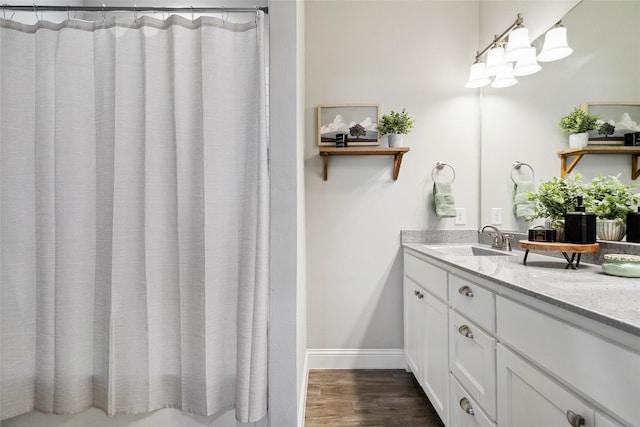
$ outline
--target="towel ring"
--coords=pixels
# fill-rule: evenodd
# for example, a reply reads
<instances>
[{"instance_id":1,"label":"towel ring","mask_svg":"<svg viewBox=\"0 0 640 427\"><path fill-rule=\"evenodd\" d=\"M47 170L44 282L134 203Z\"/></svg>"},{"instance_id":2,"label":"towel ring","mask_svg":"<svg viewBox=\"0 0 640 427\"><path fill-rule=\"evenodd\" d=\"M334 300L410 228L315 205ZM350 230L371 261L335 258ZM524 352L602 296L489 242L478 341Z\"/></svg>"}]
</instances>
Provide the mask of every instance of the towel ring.
<instances>
[{"instance_id":1,"label":"towel ring","mask_svg":"<svg viewBox=\"0 0 640 427\"><path fill-rule=\"evenodd\" d=\"M431 176L433 181L436 182L435 175L436 171L440 171L446 166L447 166L452 170L453 176L451 180L452 184L455 180L455 171L453 167L447 163L438 161L435 166L432 170Z\"/></svg>"},{"instance_id":2,"label":"towel ring","mask_svg":"<svg viewBox=\"0 0 640 427\"><path fill-rule=\"evenodd\" d=\"M514 171L519 171L523 166L529 168L531 172L531 181L534 181L535 177L535 172L531 165L519 161L515 161L512 166L512 169L510 175L512 181L517 185L519 183L515 180L514 175Z\"/></svg>"}]
</instances>

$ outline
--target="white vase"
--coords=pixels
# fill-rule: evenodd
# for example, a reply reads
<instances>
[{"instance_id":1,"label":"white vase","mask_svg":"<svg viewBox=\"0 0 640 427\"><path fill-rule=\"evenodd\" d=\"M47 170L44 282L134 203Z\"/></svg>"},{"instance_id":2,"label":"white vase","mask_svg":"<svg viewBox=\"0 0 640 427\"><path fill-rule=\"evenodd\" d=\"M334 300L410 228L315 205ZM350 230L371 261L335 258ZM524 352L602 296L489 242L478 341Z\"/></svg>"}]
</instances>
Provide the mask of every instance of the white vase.
<instances>
[{"instance_id":1,"label":"white vase","mask_svg":"<svg viewBox=\"0 0 640 427\"><path fill-rule=\"evenodd\" d=\"M570 148L575 148L587 146L589 137L589 133L588 132L584 132L582 133L570 134L569 137L569 144Z\"/></svg>"},{"instance_id":2,"label":"white vase","mask_svg":"<svg viewBox=\"0 0 640 427\"><path fill-rule=\"evenodd\" d=\"M403 135L401 134L389 134L388 137L388 143L389 147L401 147L403 143Z\"/></svg>"},{"instance_id":3,"label":"white vase","mask_svg":"<svg viewBox=\"0 0 640 427\"><path fill-rule=\"evenodd\" d=\"M596 224L596 230L597 238L601 240L618 241L622 240L626 232L626 225L618 220L602 219L597 219Z\"/></svg>"}]
</instances>

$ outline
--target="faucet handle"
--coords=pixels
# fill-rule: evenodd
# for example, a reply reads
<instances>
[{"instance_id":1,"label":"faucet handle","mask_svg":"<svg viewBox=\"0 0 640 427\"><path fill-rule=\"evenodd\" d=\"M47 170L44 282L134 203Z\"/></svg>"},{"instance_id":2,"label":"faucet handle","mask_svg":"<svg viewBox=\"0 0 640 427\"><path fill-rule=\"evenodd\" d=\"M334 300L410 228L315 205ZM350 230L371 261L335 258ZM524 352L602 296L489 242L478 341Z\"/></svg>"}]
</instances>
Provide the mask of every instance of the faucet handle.
<instances>
[{"instance_id":1,"label":"faucet handle","mask_svg":"<svg viewBox=\"0 0 640 427\"><path fill-rule=\"evenodd\" d=\"M515 236L511 234L504 234L503 237L503 248L508 251L512 251L512 241L514 240Z\"/></svg>"}]
</instances>

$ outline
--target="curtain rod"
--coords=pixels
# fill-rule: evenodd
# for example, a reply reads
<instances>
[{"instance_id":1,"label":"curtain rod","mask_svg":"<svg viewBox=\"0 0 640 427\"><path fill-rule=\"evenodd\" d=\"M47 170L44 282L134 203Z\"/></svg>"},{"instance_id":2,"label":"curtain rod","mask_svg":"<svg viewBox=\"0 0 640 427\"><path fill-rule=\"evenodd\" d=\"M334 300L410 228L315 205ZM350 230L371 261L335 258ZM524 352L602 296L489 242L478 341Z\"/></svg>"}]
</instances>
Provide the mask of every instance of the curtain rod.
<instances>
[{"instance_id":1,"label":"curtain rod","mask_svg":"<svg viewBox=\"0 0 640 427\"><path fill-rule=\"evenodd\" d=\"M184 7L130 6L74 6L70 5L64 6L40 5L35 4L29 5L20 5L0 4L0 10L29 11L37 12L50 11L66 12L73 11L96 12L112 12L116 11L127 12L157 12L155 13L170 12L195 13L226 12L254 12L258 10L263 11L266 15L268 12L268 7L226 7L222 6L218 7Z\"/></svg>"}]
</instances>

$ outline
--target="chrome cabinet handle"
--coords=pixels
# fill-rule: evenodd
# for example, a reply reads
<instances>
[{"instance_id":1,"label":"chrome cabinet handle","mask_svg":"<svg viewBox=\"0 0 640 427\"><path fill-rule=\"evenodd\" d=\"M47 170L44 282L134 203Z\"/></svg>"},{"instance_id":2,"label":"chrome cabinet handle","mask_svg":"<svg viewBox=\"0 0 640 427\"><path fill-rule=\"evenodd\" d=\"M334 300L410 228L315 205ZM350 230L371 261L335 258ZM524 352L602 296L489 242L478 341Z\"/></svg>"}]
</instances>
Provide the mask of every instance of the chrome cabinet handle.
<instances>
[{"instance_id":1,"label":"chrome cabinet handle","mask_svg":"<svg viewBox=\"0 0 640 427\"><path fill-rule=\"evenodd\" d=\"M569 424L573 427L577 427L585 425L585 419L581 415L577 414L570 410L567 410L566 414Z\"/></svg>"},{"instance_id":2,"label":"chrome cabinet handle","mask_svg":"<svg viewBox=\"0 0 640 427\"><path fill-rule=\"evenodd\" d=\"M423 299L424 297L424 295L420 292L416 290L414 290L414 295L419 299Z\"/></svg>"},{"instance_id":3,"label":"chrome cabinet handle","mask_svg":"<svg viewBox=\"0 0 640 427\"><path fill-rule=\"evenodd\" d=\"M474 296L473 292L469 286L465 285L465 286L460 287L458 291L463 296L472 298Z\"/></svg>"},{"instance_id":4,"label":"chrome cabinet handle","mask_svg":"<svg viewBox=\"0 0 640 427\"><path fill-rule=\"evenodd\" d=\"M473 416L474 415L474 411L472 406L469 400L465 397L463 397L459 402L459 404L462 410L466 413Z\"/></svg>"},{"instance_id":5,"label":"chrome cabinet handle","mask_svg":"<svg viewBox=\"0 0 640 427\"><path fill-rule=\"evenodd\" d=\"M463 325L459 327L459 333L467 338L473 339L475 337L474 336L468 325Z\"/></svg>"}]
</instances>

